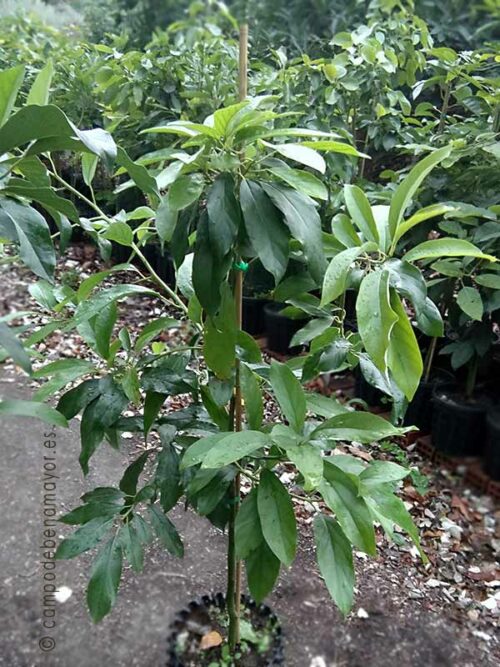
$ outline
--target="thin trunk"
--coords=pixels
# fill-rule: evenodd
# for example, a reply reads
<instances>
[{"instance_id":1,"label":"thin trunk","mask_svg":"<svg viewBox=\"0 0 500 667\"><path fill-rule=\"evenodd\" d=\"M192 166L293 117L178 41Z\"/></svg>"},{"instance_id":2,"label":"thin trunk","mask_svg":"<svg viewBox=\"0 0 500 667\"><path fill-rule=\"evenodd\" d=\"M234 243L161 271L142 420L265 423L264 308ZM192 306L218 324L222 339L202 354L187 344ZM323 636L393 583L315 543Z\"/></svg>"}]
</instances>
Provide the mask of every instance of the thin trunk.
<instances>
[{"instance_id":1,"label":"thin trunk","mask_svg":"<svg viewBox=\"0 0 500 667\"><path fill-rule=\"evenodd\" d=\"M432 339L426 355L425 363L424 368L424 381L427 382L429 381L437 345L437 340L439 340L435 337Z\"/></svg>"},{"instance_id":2,"label":"thin trunk","mask_svg":"<svg viewBox=\"0 0 500 667\"><path fill-rule=\"evenodd\" d=\"M227 605L229 621L229 627L228 638L231 652L232 654L240 641L240 613L241 591L241 562L236 558L235 539L235 524L240 502L240 475L237 473L233 485L233 494L231 514L228 530L228 544L227 563L228 571L227 594ZM247 96L248 48L248 25L243 23L240 27L239 65L239 101L245 100ZM232 430L237 431L242 431L243 408L240 378L240 362L236 358L235 365L235 383L232 414ZM242 323L242 304L243 272L239 269L235 270L234 293L237 329L241 329Z\"/></svg>"}]
</instances>

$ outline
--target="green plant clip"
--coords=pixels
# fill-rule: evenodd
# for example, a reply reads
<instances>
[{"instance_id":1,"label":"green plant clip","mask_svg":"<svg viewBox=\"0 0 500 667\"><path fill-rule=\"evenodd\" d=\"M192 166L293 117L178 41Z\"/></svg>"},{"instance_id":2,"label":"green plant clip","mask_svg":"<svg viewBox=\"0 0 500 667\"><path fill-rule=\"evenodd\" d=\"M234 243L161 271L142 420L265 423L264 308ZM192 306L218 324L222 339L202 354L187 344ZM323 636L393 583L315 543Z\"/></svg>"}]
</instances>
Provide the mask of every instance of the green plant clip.
<instances>
[{"instance_id":1,"label":"green plant clip","mask_svg":"<svg viewBox=\"0 0 500 667\"><path fill-rule=\"evenodd\" d=\"M249 265L248 263L243 261L238 261L240 262L234 262L233 264L233 268L234 270L238 270L244 272L248 271Z\"/></svg>"}]
</instances>

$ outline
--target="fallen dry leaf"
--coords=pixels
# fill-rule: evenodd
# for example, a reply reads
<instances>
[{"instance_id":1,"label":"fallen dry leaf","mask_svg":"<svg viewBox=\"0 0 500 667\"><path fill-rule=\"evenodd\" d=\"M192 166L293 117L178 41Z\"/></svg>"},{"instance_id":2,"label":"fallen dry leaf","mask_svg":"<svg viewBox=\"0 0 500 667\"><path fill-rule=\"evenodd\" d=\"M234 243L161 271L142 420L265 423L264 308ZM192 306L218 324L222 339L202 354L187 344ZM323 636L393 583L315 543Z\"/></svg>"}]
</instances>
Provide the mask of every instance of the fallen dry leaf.
<instances>
[{"instance_id":1,"label":"fallen dry leaf","mask_svg":"<svg viewBox=\"0 0 500 667\"><path fill-rule=\"evenodd\" d=\"M200 643L200 650L207 650L214 647L218 646L222 644L223 640L222 636L216 631L211 631L203 636Z\"/></svg>"}]
</instances>

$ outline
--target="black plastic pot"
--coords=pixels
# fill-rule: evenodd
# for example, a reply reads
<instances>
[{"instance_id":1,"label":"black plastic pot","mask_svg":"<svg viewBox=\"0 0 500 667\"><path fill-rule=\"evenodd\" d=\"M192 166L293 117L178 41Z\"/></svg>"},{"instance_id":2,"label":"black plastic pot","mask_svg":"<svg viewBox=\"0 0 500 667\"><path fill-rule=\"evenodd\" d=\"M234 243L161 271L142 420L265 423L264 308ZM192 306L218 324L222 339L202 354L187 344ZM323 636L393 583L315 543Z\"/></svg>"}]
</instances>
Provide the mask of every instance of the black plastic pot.
<instances>
[{"instance_id":1,"label":"black plastic pot","mask_svg":"<svg viewBox=\"0 0 500 667\"><path fill-rule=\"evenodd\" d=\"M367 382L359 368L357 368L355 372L355 398L363 400L369 407L385 407L389 405L390 397L378 389Z\"/></svg>"},{"instance_id":2,"label":"black plastic pot","mask_svg":"<svg viewBox=\"0 0 500 667\"><path fill-rule=\"evenodd\" d=\"M404 422L404 426L415 426L424 434L430 433L432 428L432 419L434 403L433 398L434 392L436 388L444 384L453 385L447 377L439 376L432 377L427 381L423 380L421 381L413 399L409 405L405 415Z\"/></svg>"},{"instance_id":3,"label":"black plastic pot","mask_svg":"<svg viewBox=\"0 0 500 667\"><path fill-rule=\"evenodd\" d=\"M242 305L242 324L243 330L253 336L262 334L265 330L265 322L264 307L269 303L268 299L245 296L244 295Z\"/></svg>"},{"instance_id":4,"label":"black plastic pot","mask_svg":"<svg viewBox=\"0 0 500 667\"><path fill-rule=\"evenodd\" d=\"M484 450L486 434L486 414L488 407L488 400L484 397L479 397L474 402L468 401L459 393L454 385L440 385L433 390L432 441L437 450L452 456L481 456Z\"/></svg>"},{"instance_id":5,"label":"black plastic pot","mask_svg":"<svg viewBox=\"0 0 500 667\"><path fill-rule=\"evenodd\" d=\"M171 255L165 251L162 251L160 245L151 243L146 245L143 250L144 255L155 271L164 282L171 287L175 287L175 266Z\"/></svg>"},{"instance_id":6,"label":"black plastic pot","mask_svg":"<svg viewBox=\"0 0 500 667\"><path fill-rule=\"evenodd\" d=\"M296 354L300 349L300 347L290 347L290 343L295 333L305 326L308 320L302 319L299 320L290 318L280 312L287 305L282 303L272 302L264 306L265 328L267 335L267 346L270 351L282 354Z\"/></svg>"},{"instance_id":7,"label":"black plastic pot","mask_svg":"<svg viewBox=\"0 0 500 667\"><path fill-rule=\"evenodd\" d=\"M223 611L226 606L224 594L219 593L215 595L206 595L190 603L187 608L179 612L170 626L170 633L168 637L167 660L166 667L185 667L182 655L179 655L177 649L179 636L193 626L193 619L209 611L213 606ZM260 663L261 667L281 667L285 664L284 659L284 649L282 631L277 617L267 605L262 604L258 605L248 596L242 595L242 605L248 609L254 610L256 614L266 622L272 625L274 634L272 646L268 652L268 656Z\"/></svg>"},{"instance_id":8,"label":"black plastic pot","mask_svg":"<svg viewBox=\"0 0 500 667\"><path fill-rule=\"evenodd\" d=\"M486 429L487 433L486 440L483 466L485 471L494 481L500 481L500 406L492 409L487 413L486 422Z\"/></svg>"}]
</instances>

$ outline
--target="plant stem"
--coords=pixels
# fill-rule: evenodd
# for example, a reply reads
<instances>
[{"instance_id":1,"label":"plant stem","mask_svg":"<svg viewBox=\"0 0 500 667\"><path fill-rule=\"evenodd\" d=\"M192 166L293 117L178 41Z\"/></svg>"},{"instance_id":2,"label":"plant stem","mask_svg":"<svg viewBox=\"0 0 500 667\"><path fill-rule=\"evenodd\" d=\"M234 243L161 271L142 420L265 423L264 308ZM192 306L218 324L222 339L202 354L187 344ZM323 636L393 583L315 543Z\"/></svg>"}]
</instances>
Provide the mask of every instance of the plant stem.
<instances>
[{"instance_id":1,"label":"plant stem","mask_svg":"<svg viewBox=\"0 0 500 667\"><path fill-rule=\"evenodd\" d=\"M424 368L424 381L427 382L429 381L431 371L435 354L437 345L437 338L433 337L427 351Z\"/></svg>"},{"instance_id":2,"label":"plant stem","mask_svg":"<svg viewBox=\"0 0 500 667\"><path fill-rule=\"evenodd\" d=\"M477 377L479 362L478 356L476 354L469 365L468 370L466 385L466 399L469 400L471 399L475 388Z\"/></svg>"}]
</instances>

